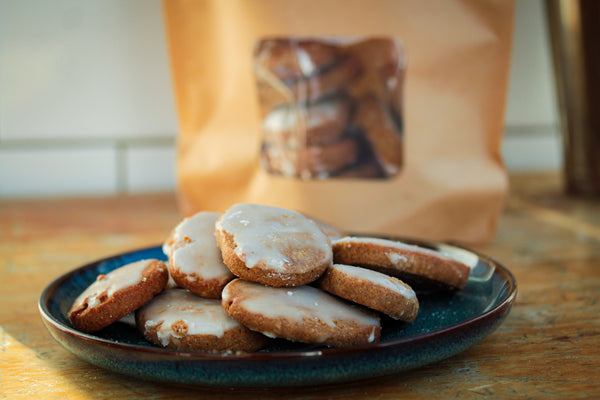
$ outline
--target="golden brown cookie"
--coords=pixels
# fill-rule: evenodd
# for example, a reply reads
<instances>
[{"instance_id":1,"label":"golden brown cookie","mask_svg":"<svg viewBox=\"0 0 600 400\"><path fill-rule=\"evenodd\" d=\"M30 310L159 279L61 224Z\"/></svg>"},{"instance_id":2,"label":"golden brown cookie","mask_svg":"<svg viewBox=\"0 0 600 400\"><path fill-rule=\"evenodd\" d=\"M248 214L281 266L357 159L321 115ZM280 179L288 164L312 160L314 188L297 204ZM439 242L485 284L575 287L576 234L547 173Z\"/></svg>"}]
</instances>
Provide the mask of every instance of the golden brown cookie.
<instances>
[{"instance_id":1,"label":"golden brown cookie","mask_svg":"<svg viewBox=\"0 0 600 400\"><path fill-rule=\"evenodd\" d=\"M373 96L366 96L357 102L356 111L354 118L355 125L362 129L365 137L369 143L377 160L388 178L395 175L399 172L403 162L403 140L402 135L391 116L386 105Z\"/></svg>"},{"instance_id":2,"label":"golden brown cookie","mask_svg":"<svg viewBox=\"0 0 600 400\"><path fill-rule=\"evenodd\" d=\"M256 44L254 54L255 62L282 80L297 79L303 77L308 77L316 74L320 71L334 64L340 53L339 47L319 40L286 38L271 38L262 40Z\"/></svg>"},{"instance_id":3,"label":"golden brown cookie","mask_svg":"<svg viewBox=\"0 0 600 400\"><path fill-rule=\"evenodd\" d=\"M68 314L69 318L76 329L86 332L92 332L100 330L122 318L143 305L164 289L168 279L167 267L162 261L151 259L134 262L116 269L105 275L99 275L96 281L77 297Z\"/></svg>"},{"instance_id":4,"label":"golden brown cookie","mask_svg":"<svg viewBox=\"0 0 600 400\"><path fill-rule=\"evenodd\" d=\"M348 86L347 93L353 98L359 100L366 96L374 96L385 104L394 106L401 103L402 90L405 68L405 60L404 51L401 45L397 40L387 37L375 37L353 43L344 48L344 53L356 58L359 62L361 67L361 74Z\"/></svg>"},{"instance_id":5,"label":"golden brown cookie","mask_svg":"<svg viewBox=\"0 0 600 400\"><path fill-rule=\"evenodd\" d=\"M258 94L263 116L267 114L274 109L283 105L296 104L311 104L344 92L346 88L361 70L358 61L352 57L343 57L338 60L338 62L320 73L307 78L302 78L290 81L268 80L259 78L257 84Z\"/></svg>"},{"instance_id":6,"label":"golden brown cookie","mask_svg":"<svg viewBox=\"0 0 600 400\"><path fill-rule=\"evenodd\" d=\"M360 150L356 140L351 137L346 137L339 141L325 146L311 146L300 149L289 149L284 147L263 145L261 156L263 167L270 173L283 175L287 177L316 178L324 179L349 166L356 162Z\"/></svg>"},{"instance_id":7,"label":"golden brown cookie","mask_svg":"<svg viewBox=\"0 0 600 400\"><path fill-rule=\"evenodd\" d=\"M333 241L334 263L359 266L371 269L397 277L415 288L427 287L430 283L453 289L462 289L467 283L470 274L471 268L461 262L436 251L396 241L377 238L363 237L347 237Z\"/></svg>"},{"instance_id":8,"label":"golden brown cookie","mask_svg":"<svg viewBox=\"0 0 600 400\"><path fill-rule=\"evenodd\" d=\"M264 137L264 142L270 145L292 148L301 148L307 146L322 146L339 141L348 125L350 108L350 103L346 98L338 97L310 105L306 107L302 105L288 105L276 108L263 119L262 129Z\"/></svg>"},{"instance_id":9,"label":"golden brown cookie","mask_svg":"<svg viewBox=\"0 0 600 400\"><path fill-rule=\"evenodd\" d=\"M285 287L302 285L318 279L332 261L331 242L315 222L297 212L281 208L255 204L242 203L230 207L218 220L216 226L216 236L225 264L236 275L244 279L272 286Z\"/></svg>"},{"instance_id":10,"label":"golden brown cookie","mask_svg":"<svg viewBox=\"0 0 600 400\"><path fill-rule=\"evenodd\" d=\"M215 239L215 223L221 214L212 212L200 212L181 221L173 231L169 239L166 243L170 242L169 261L169 273L177 285L203 297L219 299L222 288L235 277L223 262L220 250Z\"/></svg>"},{"instance_id":11,"label":"golden brown cookie","mask_svg":"<svg viewBox=\"0 0 600 400\"><path fill-rule=\"evenodd\" d=\"M322 221L312 218L311 218L319 227L323 232L327 236L332 240L341 238L345 236L340 230Z\"/></svg>"},{"instance_id":12,"label":"golden brown cookie","mask_svg":"<svg viewBox=\"0 0 600 400\"><path fill-rule=\"evenodd\" d=\"M291 288L275 288L237 279L228 284L223 290L222 305L229 315L244 325L267 336L287 339L294 341L340 347L363 345L378 342L380 335L380 322L377 316L342 301L312 286L302 286Z\"/></svg>"},{"instance_id":13,"label":"golden brown cookie","mask_svg":"<svg viewBox=\"0 0 600 400\"><path fill-rule=\"evenodd\" d=\"M249 330L230 317L222 308L220 300L212 299L205 299L180 288L166 290L157 296L136 312L136 324L147 340L159 346L180 351L240 351L251 352L262 348L267 342L267 338L260 334Z\"/></svg>"},{"instance_id":14,"label":"golden brown cookie","mask_svg":"<svg viewBox=\"0 0 600 400\"><path fill-rule=\"evenodd\" d=\"M353 266L337 264L332 264L319 281L319 287L327 292L383 313L395 319L412 322L416 317L420 306L416 295L412 288L397 278L369 269Z\"/></svg>"}]
</instances>

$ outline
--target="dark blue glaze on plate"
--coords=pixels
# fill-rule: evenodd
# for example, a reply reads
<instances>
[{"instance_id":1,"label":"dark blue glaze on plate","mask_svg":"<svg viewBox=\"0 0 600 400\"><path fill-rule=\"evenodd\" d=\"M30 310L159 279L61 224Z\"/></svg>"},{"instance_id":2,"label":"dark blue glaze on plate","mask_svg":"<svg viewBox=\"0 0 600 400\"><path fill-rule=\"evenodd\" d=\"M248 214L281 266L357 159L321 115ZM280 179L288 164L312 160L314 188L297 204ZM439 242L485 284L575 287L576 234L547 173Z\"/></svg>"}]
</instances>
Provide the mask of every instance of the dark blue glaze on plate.
<instances>
[{"instance_id":1,"label":"dark blue glaze on plate","mask_svg":"<svg viewBox=\"0 0 600 400\"><path fill-rule=\"evenodd\" d=\"M152 247L125 253L87 264L56 279L40 294L39 307L43 322L52 336L66 349L78 357L98 366L142 379L186 385L250 388L309 386L341 383L388 375L439 361L461 352L479 341L498 327L508 314L516 296L516 283L511 273L496 261L472 251L453 245L402 239L402 241L438 250L474 266L467 286L461 291L453 293L429 292L417 292L420 304L418 318L410 324L382 317L382 335L379 343L358 347L339 349L275 340L267 348L255 353L202 353L180 352L159 348L147 342L134 327L118 322L94 334L81 333L72 327L66 315L73 301L100 273L105 274L125 264L148 258L166 259L160 246Z\"/></svg>"}]
</instances>

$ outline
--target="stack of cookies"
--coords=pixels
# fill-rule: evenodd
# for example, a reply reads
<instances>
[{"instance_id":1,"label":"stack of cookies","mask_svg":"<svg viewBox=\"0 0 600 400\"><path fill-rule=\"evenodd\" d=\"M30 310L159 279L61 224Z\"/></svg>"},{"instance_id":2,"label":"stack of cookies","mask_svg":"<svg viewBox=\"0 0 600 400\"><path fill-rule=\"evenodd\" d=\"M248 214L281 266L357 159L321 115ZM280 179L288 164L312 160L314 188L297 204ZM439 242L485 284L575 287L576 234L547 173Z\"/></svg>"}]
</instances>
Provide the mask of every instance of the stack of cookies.
<instances>
[{"instance_id":1,"label":"stack of cookies","mask_svg":"<svg viewBox=\"0 0 600 400\"><path fill-rule=\"evenodd\" d=\"M97 331L135 311L136 326L149 341L159 346L182 351L257 351L274 338L337 347L358 346L378 342L381 332L380 315L412 323L417 316L420 304L411 285L426 281L459 290L466 285L470 271L469 267L438 252L389 240L361 237L344 237L334 229L292 210L256 204L236 204L222 214L202 212L183 220L164 243L163 250L168 257L168 265L158 260L144 260L127 265L101 276L75 300L68 316L74 327L87 332Z\"/></svg>"},{"instance_id":2,"label":"stack of cookies","mask_svg":"<svg viewBox=\"0 0 600 400\"><path fill-rule=\"evenodd\" d=\"M378 178L395 176L401 168L403 150L401 112L404 59L399 43L389 38L378 38L342 44L327 40L286 38L261 40L255 48L254 61L259 99L261 107L263 140L261 150L261 164L268 172L289 177L314 178L347 177Z\"/></svg>"}]
</instances>

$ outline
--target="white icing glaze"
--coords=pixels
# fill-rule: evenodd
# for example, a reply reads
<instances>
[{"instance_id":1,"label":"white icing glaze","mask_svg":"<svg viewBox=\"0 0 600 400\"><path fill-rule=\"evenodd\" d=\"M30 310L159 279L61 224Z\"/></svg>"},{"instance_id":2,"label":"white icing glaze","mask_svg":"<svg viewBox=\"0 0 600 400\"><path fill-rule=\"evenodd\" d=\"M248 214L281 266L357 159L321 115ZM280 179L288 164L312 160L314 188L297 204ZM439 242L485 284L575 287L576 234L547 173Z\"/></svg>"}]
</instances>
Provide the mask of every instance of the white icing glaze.
<instances>
[{"instance_id":1,"label":"white icing glaze","mask_svg":"<svg viewBox=\"0 0 600 400\"><path fill-rule=\"evenodd\" d=\"M409 262L409 260L407 256L400 254L392 252L387 252L386 255L390 260L392 264L396 265Z\"/></svg>"},{"instance_id":2,"label":"white icing glaze","mask_svg":"<svg viewBox=\"0 0 600 400\"><path fill-rule=\"evenodd\" d=\"M401 242L378 238L364 237L346 237L332 241L334 245L345 245L350 248L354 244L358 243L371 244L388 247L396 249L417 252L431 255L443 259L450 260L463 263L462 261L450 256L446 253L436 251L426 248ZM407 257L393 253L386 253L391 262L395 265L402 262L407 262Z\"/></svg>"},{"instance_id":3,"label":"white icing glaze","mask_svg":"<svg viewBox=\"0 0 600 400\"><path fill-rule=\"evenodd\" d=\"M138 318L145 320L145 328L148 329L160 325L157 331L157 336L162 345L166 346L172 337L180 338L186 335L212 335L220 338L228 330L241 325L229 316L222 307L220 300L203 298L195 295L183 289L177 288L164 291L140 309ZM184 335L178 333L171 328L178 321L182 321L189 327Z\"/></svg>"},{"instance_id":4,"label":"white icing glaze","mask_svg":"<svg viewBox=\"0 0 600 400\"><path fill-rule=\"evenodd\" d=\"M174 244L172 248L171 261L172 266L193 279L193 275L202 279L208 280L216 278L224 278L233 277L233 275L223 263L222 256L214 235L215 229L215 223L220 215L219 213L207 212L201 212L183 220L175 229L173 234Z\"/></svg>"},{"instance_id":5,"label":"white icing glaze","mask_svg":"<svg viewBox=\"0 0 600 400\"><path fill-rule=\"evenodd\" d=\"M267 115L263 121L263 130L273 132L288 131L299 125L299 118L304 118L306 129L312 129L323 124L336 119L344 115L343 110L344 102L340 100L336 99L320 103L306 108L304 112L300 112L296 105L278 107Z\"/></svg>"},{"instance_id":6,"label":"white icing glaze","mask_svg":"<svg viewBox=\"0 0 600 400\"><path fill-rule=\"evenodd\" d=\"M271 318L282 318L299 324L308 319L320 321L332 327L336 326L335 320L351 321L363 326L380 326L377 318L339 300L333 296L319 289L309 286L302 286L291 288L275 288L237 279L235 283L236 289L243 292L235 301L250 313L262 315ZM232 296L227 285L223 292L223 301L230 301ZM273 334L268 332L262 332L266 334ZM324 336L321 340L327 340Z\"/></svg>"},{"instance_id":7,"label":"white icing glaze","mask_svg":"<svg viewBox=\"0 0 600 400\"><path fill-rule=\"evenodd\" d=\"M364 268L339 264L335 264L329 267L337 270L351 277L371 282L389 289L399 294L408 299L412 299L416 298L415 292L408 286L404 284L398 279L379 272Z\"/></svg>"},{"instance_id":8,"label":"white icing glaze","mask_svg":"<svg viewBox=\"0 0 600 400\"><path fill-rule=\"evenodd\" d=\"M308 269L315 265L305 265L304 255L307 249L312 249L311 254L318 254L321 258L311 261L319 265L331 263L332 257L331 241L320 229L315 222L299 213L281 208L255 204L241 203L233 206L225 212L216 225L216 229L234 236L235 254L245 263L248 268L253 268L259 265L263 268L285 273L297 268Z\"/></svg>"},{"instance_id":9,"label":"white icing glaze","mask_svg":"<svg viewBox=\"0 0 600 400\"><path fill-rule=\"evenodd\" d=\"M138 261L118 268L105 275L99 275L94 283L93 283L82 293L78 296L73 305L82 306L85 302L91 308L99 305L103 302L97 297L104 294L108 299L116 292L120 290L137 284L144 279L142 273L148 265L156 260L150 259Z\"/></svg>"},{"instance_id":10,"label":"white icing glaze","mask_svg":"<svg viewBox=\"0 0 600 400\"><path fill-rule=\"evenodd\" d=\"M300 47L295 47L295 53L297 57L298 65L304 76L308 77L312 75L317 72L317 69L309 54L305 50Z\"/></svg>"}]
</instances>

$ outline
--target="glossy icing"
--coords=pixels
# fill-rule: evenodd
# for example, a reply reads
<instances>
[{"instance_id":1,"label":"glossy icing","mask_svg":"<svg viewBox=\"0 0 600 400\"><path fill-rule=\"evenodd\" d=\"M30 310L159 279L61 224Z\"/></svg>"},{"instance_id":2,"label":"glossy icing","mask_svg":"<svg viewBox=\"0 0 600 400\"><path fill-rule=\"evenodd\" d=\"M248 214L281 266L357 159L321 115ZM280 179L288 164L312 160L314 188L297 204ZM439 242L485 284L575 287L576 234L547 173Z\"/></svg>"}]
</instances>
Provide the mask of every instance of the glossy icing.
<instances>
[{"instance_id":1,"label":"glossy icing","mask_svg":"<svg viewBox=\"0 0 600 400\"><path fill-rule=\"evenodd\" d=\"M158 261L153 259L147 259L128 264L112 271L105 275L99 275L96 281L89 286L85 291L78 296L74 303L73 308L81 308L86 302L89 309L90 308L100 305L103 301L109 298L116 292L120 290L137 284L146 279L142 275L143 271L152 263Z\"/></svg>"},{"instance_id":2,"label":"glossy icing","mask_svg":"<svg viewBox=\"0 0 600 400\"><path fill-rule=\"evenodd\" d=\"M336 327L336 322L341 320L354 322L363 326L379 326L378 318L346 303L319 289L309 286L302 286L290 288L276 288L262 285L248 281L236 280L234 284L239 294L235 300L239 306L251 313L260 315L275 319L285 318L288 323L295 323L302 324L307 320L313 320L320 321L332 327ZM232 300L231 286L227 285L222 294L224 302ZM273 336L272 332L262 332L268 336ZM324 336L320 340L324 341L328 338Z\"/></svg>"},{"instance_id":3,"label":"glossy icing","mask_svg":"<svg viewBox=\"0 0 600 400\"><path fill-rule=\"evenodd\" d=\"M380 238L362 237L345 237L332 241L334 246L339 245L348 247L348 248L355 244L370 244L387 247L395 249L432 255L441 259L451 260L457 262L463 262L445 253L414 245L407 244L399 241L394 241ZM392 252L388 252L386 255L394 265L400 264L409 261L407 255L400 254Z\"/></svg>"},{"instance_id":4,"label":"glossy icing","mask_svg":"<svg viewBox=\"0 0 600 400\"><path fill-rule=\"evenodd\" d=\"M158 326L157 337L162 345L166 346L172 337L181 338L187 335L212 335L221 338L227 330L240 326L240 324L229 316L222 307L220 300L203 298L195 295L183 289L176 288L174 289L166 290L157 296L138 311L138 318L145 320L144 329L150 329ZM175 327L181 327L183 322L187 328L185 333Z\"/></svg>"},{"instance_id":5,"label":"glossy icing","mask_svg":"<svg viewBox=\"0 0 600 400\"><path fill-rule=\"evenodd\" d=\"M335 264L329 267L343 273L348 276L359 279L371 282L389 289L399 294L408 299L412 299L416 298L415 292L407 285L398 279L369 269L353 266L339 264Z\"/></svg>"},{"instance_id":6,"label":"glossy icing","mask_svg":"<svg viewBox=\"0 0 600 400\"><path fill-rule=\"evenodd\" d=\"M260 267L283 273L298 269L309 269L315 265L330 264L332 259L331 241L321 230L316 223L297 212L281 208L255 204L241 203L233 206L225 212L216 225L217 230L232 235L235 246L235 255L244 262L248 268Z\"/></svg>"},{"instance_id":7,"label":"glossy icing","mask_svg":"<svg viewBox=\"0 0 600 400\"><path fill-rule=\"evenodd\" d=\"M188 275L188 279L198 279L198 277L207 280L217 278L233 277L233 275L224 264L222 258L221 253L215 238L215 224L220 215L219 213L209 212L201 212L183 220L175 229L173 233L173 241L172 252L170 261L172 267Z\"/></svg>"},{"instance_id":8,"label":"glossy icing","mask_svg":"<svg viewBox=\"0 0 600 400\"><path fill-rule=\"evenodd\" d=\"M296 105L279 107L267 115L263 122L263 129L267 131L279 132L282 131L289 131L297 127L306 125L306 129L313 129L325 123L335 120L344 114L343 109L345 102L338 100L330 100L310 107L303 112ZM300 117L306 120L300 122Z\"/></svg>"}]
</instances>

